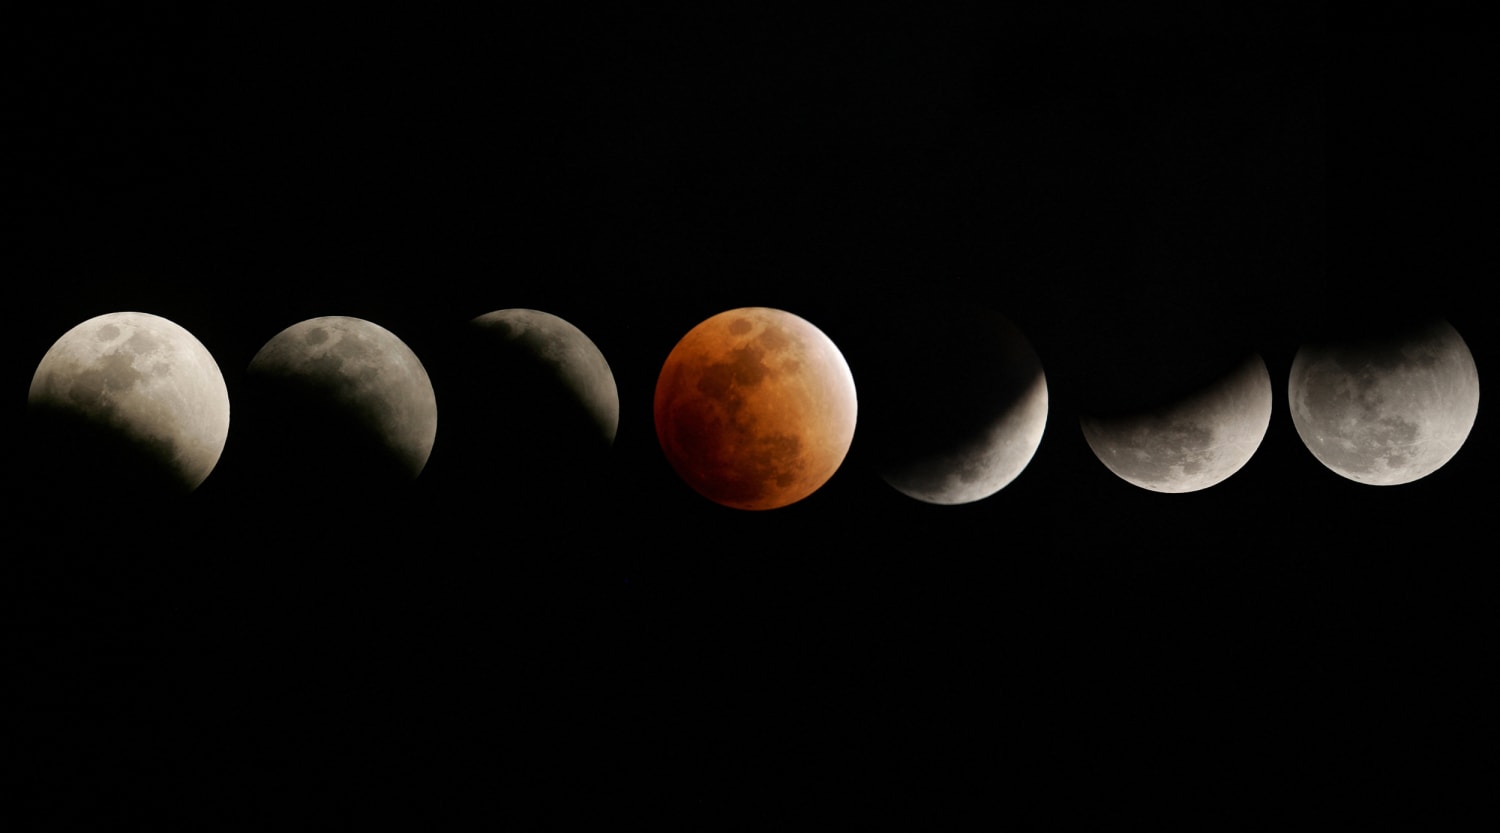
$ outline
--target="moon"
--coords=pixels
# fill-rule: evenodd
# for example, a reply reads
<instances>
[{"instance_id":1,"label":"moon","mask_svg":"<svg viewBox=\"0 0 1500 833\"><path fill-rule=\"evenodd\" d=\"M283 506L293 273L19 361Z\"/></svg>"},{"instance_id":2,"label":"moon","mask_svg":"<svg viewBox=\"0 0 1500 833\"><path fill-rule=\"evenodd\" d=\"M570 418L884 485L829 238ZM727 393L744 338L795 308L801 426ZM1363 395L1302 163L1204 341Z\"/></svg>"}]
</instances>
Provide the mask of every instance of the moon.
<instances>
[{"instance_id":1,"label":"moon","mask_svg":"<svg viewBox=\"0 0 1500 833\"><path fill-rule=\"evenodd\" d=\"M517 375L525 374L527 382L537 387L548 385L554 394L545 404L533 401L532 405L562 406L544 408L554 413L564 407L590 426L589 432L605 446L613 444L618 427L620 407L617 387L609 364L595 343L573 324L553 314L529 309L505 309L479 316L470 322L471 328L489 348L494 359L503 362ZM501 390L517 380L497 378L494 386Z\"/></svg>"},{"instance_id":2,"label":"moon","mask_svg":"<svg viewBox=\"0 0 1500 833\"><path fill-rule=\"evenodd\" d=\"M1446 320L1434 319L1417 326L1372 337L1303 344L1292 362L1287 394L1294 426L1307 449L1328 469L1350 480L1371 485L1400 485L1424 478L1444 465L1459 451L1476 421L1479 398L1478 373L1472 354L1459 333Z\"/></svg>"},{"instance_id":3,"label":"moon","mask_svg":"<svg viewBox=\"0 0 1500 833\"><path fill-rule=\"evenodd\" d=\"M257 395L260 445L255 452L261 463L301 472L332 473L346 483L367 476L383 481L417 478L433 450L437 425L436 397L429 376L416 354L389 330L366 320L341 315L308 319L281 330L256 353L246 371Z\"/></svg>"},{"instance_id":4,"label":"moon","mask_svg":"<svg viewBox=\"0 0 1500 833\"><path fill-rule=\"evenodd\" d=\"M944 505L968 504L989 497L1012 482L1031 461L1043 438L1048 412L1048 387L1040 360L1023 333L1003 315L982 307L907 305L898 310L885 309L864 319L872 324L861 332L863 353L855 352L865 407L861 429L881 477L899 492L922 502Z\"/></svg>"},{"instance_id":5,"label":"moon","mask_svg":"<svg viewBox=\"0 0 1500 833\"><path fill-rule=\"evenodd\" d=\"M576 326L555 314L520 308L498 310L473 318L462 327L446 368L453 383L445 388L446 413L445 434L458 452L441 460L445 470L477 486L475 498L492 499L496 490L506 491L511 497L547 499L585 485L606 459L617 435L620 413L619 393L611 368L598 346Z\"/></svg>"},{"instance_id":6,"label":"moon","mask_svg":"<svg viewBox=\"0 0 1500 833\"><path fill-rule=\"evenodd\" d=\"M212 355L190 332L168 319L142 312L115 312L91 318L68 330L44 355L34 373L27 401L40 437L42 465L57 465L50 475L62 487L92 475L118 479L132 488L159 486L188 493L200 486L216 466L228 438L230 405L226 383Z\"/></svg>"},{"instance_id":7,"label":"moon","mask_svg":"<svg viewBox=\"0 0 1500 833\"><path fill-rule=\"evenodd\" d=\"M748 510L774 509L802 500L824 485L840 466L852 444L857 414L857 395L851 369L834 343L819 328L791 313L761 306L724 311L698 324L677 343L664 363L655 389L654 416L659 442L671 466L695 491L721 505Z\"/></svg>"},{"instance_id":8,"label":"moon","mask_svg":"<svg viewBox=\"0 0 1500 833\"><path fill-rule=\"evenodd\" d=\"M1259 354L1253 354L1215 382L1165 405L1143 412L1112 416L1084 415L1080 422L1088 445L1111 472L1132 484L1148 490L1165 493L1187 493L1215 486L1240 470L1258 450L1268 428L1272 409L1272 390L1268 370Z\"/></svg>"}]
</instances>

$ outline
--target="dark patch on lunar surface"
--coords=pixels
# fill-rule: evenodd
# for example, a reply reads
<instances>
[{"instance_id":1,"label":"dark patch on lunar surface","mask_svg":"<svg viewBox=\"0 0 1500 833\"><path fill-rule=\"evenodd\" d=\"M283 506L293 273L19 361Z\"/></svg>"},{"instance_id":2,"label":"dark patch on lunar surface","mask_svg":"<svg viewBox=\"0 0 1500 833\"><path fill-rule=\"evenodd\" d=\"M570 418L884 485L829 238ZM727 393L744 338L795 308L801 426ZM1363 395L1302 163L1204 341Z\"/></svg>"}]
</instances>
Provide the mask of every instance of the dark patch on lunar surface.
<instances>
[{"instance_id":1,"label":"dark patch on lunar surface","mask_svg":"<svg viewBox=\"0 0 1500 833\"><path fill-rule=\"evenodd\" d=\"M725 399L735 387L752 387L760 384L771 370L764 363L765 351L753 345L747 345L731 350L729 361L716 363L705 367L697 387L699 391L710 398Z\"/></svg>"},{"instance_id":2,"label":"dark patch on lunar surface","mask_svg":"<svg viewBox=\"0 0 1500 833\"><path fill-rule=\"evenodd\" d=\"M28 437L26 463L34 489L48 499L80 500L83 494L92 494L91 500L135 503L169 495L181 495L192 491L177 463L178 452L174 443L163 437L122 430L126 426L114 416L113 409L91 415L64 401L57 404L35 403L28 409ZM88 484L88 493L80 493L79 484Z\"/></svg>"},{"instance_id":3,"label":"dark patch on lunar surface","mask_svg":"<svg viewBox=\"0 0 1500 833\"><path fill-rule=\"evenodd\" d=\"M1156 482L1170 482L1177 474L1188 478L1203 471L1203 454L1213 447L1214 432L1206 426L1146 415L1116 426L1115 435L1120 441L1105 447L1101 453L1136 478Z\"/></svg>"},{"instance_id":4,"label":"dark patch on lunar surface","mask_svg":"<svg viewBox=\"0 0 1500 833\"><path fill-rule=\"evenodd\" d=\"M253 478L288 483L289 490L320 489L346 481L350 488L379 488L414 477L411 460L391 439L386 428L388 406L378 403L370 407L351 407L351 398L296 376L247 375L241 406L246 415L240 443L247 452L244 463L254 470Z\"/></svg>"},{"instance_id":5,"label":"dark patch on lunar surface","mask_svg":"<svg viewBox=\"0 0 1500 833\"><path fill-rule=\"evenodd\" d=\"M161 341L143 330L138 330L125 342L125 347L132 353L136 355L144 355L154 351L160 347Z\"/></svg>"}]
</instances>

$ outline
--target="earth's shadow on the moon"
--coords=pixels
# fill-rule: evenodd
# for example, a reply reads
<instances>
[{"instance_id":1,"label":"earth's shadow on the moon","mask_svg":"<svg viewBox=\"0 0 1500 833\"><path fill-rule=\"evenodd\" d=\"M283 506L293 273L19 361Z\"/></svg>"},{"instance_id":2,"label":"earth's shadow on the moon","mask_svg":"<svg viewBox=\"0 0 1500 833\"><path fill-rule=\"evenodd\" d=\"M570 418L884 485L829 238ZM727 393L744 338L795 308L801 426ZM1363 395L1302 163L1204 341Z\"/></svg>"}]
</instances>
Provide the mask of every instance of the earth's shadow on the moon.
<instances>
[{"instance_id":1,"label":"earth's shadow on the moon","mask_svg":"<svg viewBox=\"0 0 1500 833\"><path fill-rule=\"evenodd\" d=\"M572 502L597 500L608 465L618 420L618 396L604 378L591 380L603 389L582 389L581 368L572 366L543 346L500 327L469 322L452 330L434 349L433 380L441 400L443 418L425 476L442 480L448 500L463 505L488 522L498 517L540 511L551 515ZM550 347L582 349L585 344L557 344Z\"/></svg>"},{"instance_id":2,"label":"earth's shadow on the moon","mask_svg":"<svg viewBox=\"0 0 1500 833\"><path fill-rule=\"evenodd\" d=\"M252 374L246 377L237 396L240 430L232 432L225 453L225 464L235 469L235 476L250 492L245 498L294 505L300 503L335 504L359 500L401 489L413 480L410 461L392 441L377 414L352 408L318 380Z\"/></svg>"},{"instance_id":3,"label":"earth's shadow on the moon","mask_svg":"<svg viewBox=\"0 0 1500 833\"><path fill-rule=\"evenodd\" d=\"M1092 358L1085 372L1076 379L1079 414L1100 419L1130 418L1145 415L1210 391L1228 375L1234 373L1256 351L1253 346L1233 339L1219 340L1188 337L1176 342L1166 339L1123 342L1101 350Z\"/></svg>"},{"instance_id":4,"label":"earth's shadow on the moon","mask_svg":"<svg viewBox=\"0 0 1500 833\"><path fill-rule=\"evenodd\" d=\"M1414 359L1421 360L1423 356L1410 354L1409 346L1446 335L1451 326L1444 316L1420 306L1404 309L1358 305L1351 308L1325 313L1302 331L1299 347L1326 350L1339 350L1375 367L1388 369L1397 367Z\"/></svg>"},{"instance_id":5,"label":"earth's shadow on the moon","mask_svg":"<svg viewBox=\"0 0 1500 833\"><path fill-rule=\"evenodd\" d=\"M31 402L27 411L27 441L23 448L22 465L28 490L43 501L83 506L105 502L137 502L190 493L196 484L190 482L175 460L175 449L169 441L131 433L107 420L78 412L72 408Z\"/></svg>"}]
</instances>

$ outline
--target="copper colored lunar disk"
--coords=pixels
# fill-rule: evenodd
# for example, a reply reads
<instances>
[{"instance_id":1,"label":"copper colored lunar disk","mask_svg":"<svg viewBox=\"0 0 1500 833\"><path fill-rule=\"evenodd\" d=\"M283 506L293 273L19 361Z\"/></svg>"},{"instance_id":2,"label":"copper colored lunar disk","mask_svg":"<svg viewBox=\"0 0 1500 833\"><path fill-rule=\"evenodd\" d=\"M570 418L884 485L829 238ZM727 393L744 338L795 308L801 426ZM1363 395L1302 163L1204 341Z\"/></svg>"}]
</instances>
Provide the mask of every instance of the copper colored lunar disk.
<instances>
[{"instance_id":1,"label":"copper colored lunar disk","mask_svg":"<svg viewBox=\"0 0 1500 833\"><path fill-rule=\"evenodd\" d=\"M720 313L698 324L677 343L664 364L655 390L654 415L659 441L670 464L693 489L721 505L750 510L779 508L805 498L825 484L841 464L853 440L857 407L853 376L841 352L823 332L797 315L770 308L741 308Z\"/></svg>"}]
</instances>

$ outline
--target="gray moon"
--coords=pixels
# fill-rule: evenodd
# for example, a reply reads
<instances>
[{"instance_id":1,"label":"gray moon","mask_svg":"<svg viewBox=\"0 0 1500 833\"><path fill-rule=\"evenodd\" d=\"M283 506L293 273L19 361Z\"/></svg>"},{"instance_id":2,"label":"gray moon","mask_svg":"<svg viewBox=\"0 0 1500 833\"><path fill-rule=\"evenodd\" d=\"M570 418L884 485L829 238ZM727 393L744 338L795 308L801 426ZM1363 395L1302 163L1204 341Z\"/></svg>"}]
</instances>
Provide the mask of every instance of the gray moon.
<instances>
[{"instance_id":1,"label":"gray moon","mask_svg":"<svg viewBox=\"0 0 1500 833\"><path fill-rule=\"evenodd\" d=\"M618 426L620 407L617 386L610 366L594 342L573 324L553 314L529 309L503 309L479 316L470 322L494 351L525 363L532 369L540 371L594 428L605 444L613 444ZM505 380L496 380L503 389Z\"/></svg>"},{"instance_id":2,"label":"gray moon","mask_svg":"<svg viewBox=\"0 0 1500 833\"><path fill-rule=\"evenodd\" d=\"M43 356L32 379L27 402L43 431L52 432L51 440L61 440L57 452L71 455L72 464L82 469L111 462L123 464L117 473L134 476L138 466L160 475L163 481L189 491L197 488L215 468L227 440L231 407L225 381L212 355L190 332L168 319L142 312L117 312L91 318L67 331Z\"/></svg>"},{"instance_id":3,"label":"gray moon","mask_svg":"<svg viewBox=\"0 0 1500 833\"><path fill-rule=\"evenodd\" d=\"M345 456L338 462L359 468L375 467L414 479L421 473L431 453L438 428L435 392L426 370L414 352L389 330L363 319L341 316L326 316L301 321L276 334L254 355L246 373L261 389L271 389L272 411L282 420L271 440L299 449L293 456L332 459L337 453Z\"/></svg>"},{"instance_id":4,"label":"gray moon","mask_svg":"<svg viewBox=\"0 0 1500 833\"><path fill-rule=\"evenodd\" d=\"M1376 339L1342 341L1331 344L1303 344L1294 358L1287 387L1293 424L1308 450L1328 469L1350 480L1371 485L1399 485L1423 478L1446 464L1461 448L1476 421L1479 397L1478 373L1472 354L1459 333L1445 320L1433 320L1423 325Z\"/></svg>"},{"instance_id":5,"label":"gray moon","mask_svg":"<svg viewBox=\"0 0 1500 833\"><path fill-rule=\"evenodd\" d=\"M1045 431L1049 405L1047 381L1039 358L1024 334L1009 319L985 307L912 303L867 317L863 353L856 342L853 355L866 397L866 443L881 479L901 493L922 502L941 505L967 504L988 498L1015 480L1034 457Z\"/></svg>"},{"instance_id":6,"label":"gray moon","mask_svg":"<svg viewBox=\"0 0 1500 833\"><path fill-rule=\"evenodd\" d=\"M1115 475L1136 486L1161 493L1185 493L1212 487L1239 471L1257 451L1268 428L1272 407L1272 389L1267 369L1260 355L1252 355L1231 371L1204 388L1161 407L1146 412L1112 416L1085 415L1080 422L1087 443L1103 464Z\"/></svg>"}]
</instances>

